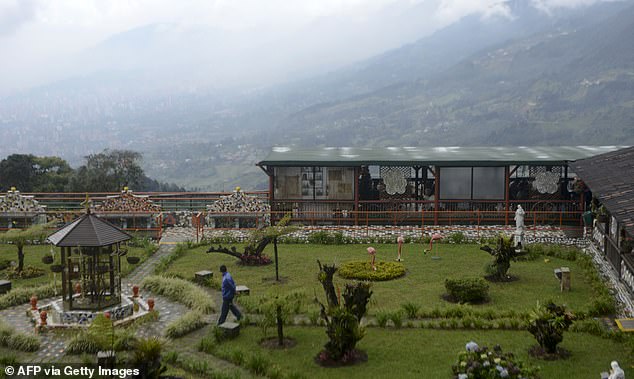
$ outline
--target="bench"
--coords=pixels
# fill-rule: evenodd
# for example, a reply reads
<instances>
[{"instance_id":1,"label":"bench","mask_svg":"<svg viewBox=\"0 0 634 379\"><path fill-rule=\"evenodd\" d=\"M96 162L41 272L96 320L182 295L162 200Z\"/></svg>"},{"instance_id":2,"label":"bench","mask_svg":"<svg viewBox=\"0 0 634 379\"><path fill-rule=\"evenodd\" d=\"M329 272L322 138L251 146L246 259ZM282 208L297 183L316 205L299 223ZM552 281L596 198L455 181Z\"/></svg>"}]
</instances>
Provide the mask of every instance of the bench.
<instances>
[{"instance_id":1,"label":"bench","mask_svg":"<svg viewBox=\"0 0 634 379\"><path fill-rule=\"evenodd\" d=\"M236 295L250 295L250 289L246 286L242 285L238 285L237 287L236 285Z\"/></svg>"},{"instance_id":2,"label":"bench","mask_svg":"<svg viewBox=\"0 0 634 379\"><path fill-rule=\"evenodd\" d=\"M208 283L213 277L213 272L208 270L202 270L195 273L195 282L203 285Z\"/></svg>"},{"instance_id":3,"label":"bench","mask_svg":"<svg viewBox=\"0 0 634 379\"><path fill-rule=\"evenodd\" d=\"M239 335L240 329L240 325L237 323L229 322L225 322L217 327L222 331L224 337L228 339L237 337Z\"/></svg>"}]
</instances>

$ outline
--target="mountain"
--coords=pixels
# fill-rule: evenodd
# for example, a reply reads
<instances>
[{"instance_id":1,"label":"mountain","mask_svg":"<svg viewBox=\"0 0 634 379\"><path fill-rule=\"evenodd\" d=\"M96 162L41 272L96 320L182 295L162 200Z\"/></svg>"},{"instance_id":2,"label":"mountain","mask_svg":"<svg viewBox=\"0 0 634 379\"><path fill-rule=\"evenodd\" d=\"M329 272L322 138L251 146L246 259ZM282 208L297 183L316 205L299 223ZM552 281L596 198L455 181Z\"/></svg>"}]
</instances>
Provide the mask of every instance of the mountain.
<instances>
[{"instance_id":1,"label":"mountain","mask_svg":"<svg viewBox=\"0 0 634 379\"><path fill-rule=\"evenodd\" d=\"M422 78L381 88L372 92L343 100L320 104L292 114L282 121L273 136L284 135L284 144L317 145L330 144L358 146L420 145L442 145L593 144L634 143L634 38L634 7L630 4L601 4L597 6L607 11L597 14L586 13L575 19L555 23L541 32L499 43L475 53L442 71ZM394 60L400 52L393 52Z\"/></svg>"}]
</instances>

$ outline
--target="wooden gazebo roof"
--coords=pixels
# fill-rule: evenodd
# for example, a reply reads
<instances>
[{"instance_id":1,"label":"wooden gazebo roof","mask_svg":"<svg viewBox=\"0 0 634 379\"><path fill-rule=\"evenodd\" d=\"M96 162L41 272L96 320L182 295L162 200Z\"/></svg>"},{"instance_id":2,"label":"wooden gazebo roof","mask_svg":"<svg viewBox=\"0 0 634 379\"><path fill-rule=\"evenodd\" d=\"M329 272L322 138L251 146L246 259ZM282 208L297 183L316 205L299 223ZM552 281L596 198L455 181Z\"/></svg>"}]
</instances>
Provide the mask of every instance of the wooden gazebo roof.
<instances>
[{"instance_id":1,"label":"wooden gazebo roof","mask_svg":"<svg viewBox=\"0 0 634 379\"><path fill-rule=\"evenodd\" d=\"M87 213L71 223L49 236L47 240L56 246L65 247L71 247L75 246L90 247L108 246L113 244L131 239L131 236L110 223L97 217L93 214Z\"/></svg>"},{"instance_id":2,"label":"wooden gazebo roof","mask_svg":"<svg viewBox=\"0 0 634 379\"><path fill-rule=\"evenodd\" d=\"M570 164L572 169L590 189L606 208L623 226L630 236L634 236L634 146L612 152L577 161Z\"/></svg>"}]
</instances>

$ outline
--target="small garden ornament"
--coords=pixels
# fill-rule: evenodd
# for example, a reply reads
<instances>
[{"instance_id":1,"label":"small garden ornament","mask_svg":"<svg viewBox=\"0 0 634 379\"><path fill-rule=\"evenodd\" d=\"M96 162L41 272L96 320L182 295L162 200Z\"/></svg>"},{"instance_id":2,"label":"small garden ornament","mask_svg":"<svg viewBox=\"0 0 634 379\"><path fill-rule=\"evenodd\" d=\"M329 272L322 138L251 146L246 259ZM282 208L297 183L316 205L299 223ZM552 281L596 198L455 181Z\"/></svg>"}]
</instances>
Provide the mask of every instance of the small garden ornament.
<instances>
[{"instance_id":1,"label":"small garden ornament","mask_svg":"<svg viewBox=\"0 0 634 379\"><path fill-rule=\"evenodd\" d=\"M433 249L434 242L438 242L439 241L443 238L441 234L437 233L435 233L431 236L429 250L430 252L434 250ZM436 260L441 258L438 256L438 252L436 248L436 254L431 258ZM428 250L425 250L424 253L426 254Z\"/></svg>"},{"instance_id":2,"label":"small garden ornament","mask_svg":"<svg viewBox=\"0 0 634 379\"><path fill-rule=\"evenodd\" d=\"M402 261L401 255L402 251L402 247L405 241L402 235L397 238L398 248L398 255L396 261Z\"/></svg>"},{"instance_id":3,"label":"small garden ornament","mask_svg":"<svg viewBox=\"0 0 634 379\"><path fill-rule=\"evenodd\" d=\"M371 265L373 270L376 271L377 269L375 265L376 251L373 247L369 247L368 246L367 251L371 258Z\"/></svg>"}]
</instances>

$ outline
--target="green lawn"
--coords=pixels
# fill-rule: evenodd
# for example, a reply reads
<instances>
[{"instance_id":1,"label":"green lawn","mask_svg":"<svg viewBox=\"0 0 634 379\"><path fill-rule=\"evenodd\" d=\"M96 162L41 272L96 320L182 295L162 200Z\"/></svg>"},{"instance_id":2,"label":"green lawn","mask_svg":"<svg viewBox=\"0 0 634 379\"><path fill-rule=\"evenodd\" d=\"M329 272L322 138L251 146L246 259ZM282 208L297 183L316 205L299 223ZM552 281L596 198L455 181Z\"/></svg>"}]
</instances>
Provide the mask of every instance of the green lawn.
<instances>
[{"instance_id":1,"label":"green lawn","mask_svg":"<svg viewBox=\"0 0 634 379\"><path fill-rule=\"evenodd\" d=\"M54 264L59 264L60 258L60 250L51 245L34 245L23 248L25 256L24 261L25 267L32 266L40 268L45 270L45 275L27 279L11 279L13 289L14 288L28 286L35 286L45 284L53 281L53 274L50 270L50 265L44 264L41 259L46 254L50 255L51 249L55 251L55 260ZM17 250L15 246L7 244L0 244L0 261L7 260L17 262ZM141 262L148 258L142 248L134 247L130 247L128 255L141 257ZM135 265L128 264L125 258L122 261L122 273L125 275L134 269ZM0 278L5 279L6 277L5 269L0 272ZM57 274L57 278L58 284L61 279L61 274Z\"/></svg>"},{"instance_id":2,"label":"green lawn","mask_svg":"<svg viewBox=\"0 0 634 379\"><path fill-rule=\"evenodd\" d=\"M529 347L535 344L535 339L526 331L498 331L399 329L368 328L365 338L358 344L358 348L367 351L369 361L352 367L332 368L323 368L314 363L313 359L327 340L324 328L312 327L286 327L284 334L297 340L296 347L284 350L270 350L259 346L258 342L262 337L261 328L249 327L242 330L239 338L223 343L229 349L239 348L243 351L251 353L259 352L286 371L302 373L306 378L451 378L451 366L455 361L459 351L463 350L466 343L472 340L483 346L501 345L504 351L512 352L524 362L541 367L540 374L542 378L562 378L593 379L598 378L601 371L608 371L611 359L619 361L626 372L626 378L634 374L634 370L626 366L625 362L634 363L622 344L582 333L566 333L561 346L571 351L571 357L565 360L553 361L537 360L529 357L527 351Z\"/></svg>"},{"instance_id":3,"label":"green lawn","mask_svg":"<svg viewBox=\"0 0 634 379\"><path fill-rule=\"evenodd\" d=\"M252 296L272 296L294 290L303 290L310 298L315 293L322 295L323 291L316 277L318 271L317 258L323 263L343 263L350 260L367 260L366 245L339 245L283 244L279 246L280 275L283 279L281 284L275 282L275 264L259 267L242 267L234 257L218 253L205 253L206 247L192 249L174 262L165 273L192 279L196 270L211 269L217 277L219 265L225 264L238 284L243 284L251 288ZM479 250L478 245L458 245L442 244L437 246L441 260L433 260L429 254L424 255L422 245L407 244L404 248L403 257L407 272L404 277L391 281L374 283L372 302L369 311L371 315L379 310L393 310L408 302L420 305L422 310L451 305L440 298L445 293L444 282L445 278L458 278L468 276L483 276L485 264L493 259L486 252ZM543 259L527 262L513 262L509 274L519 277L518 281L507 283L490 283L491 302L476 306L480 309L511 310L522 312L532 309L538 301L552 299L556 302L566 304L573 310L586 310L593 292L589 284L583 280L582 270L576 263L550 257L547 263ZM553 273L554 268L568 265L572 272L572 291L561 294L558 282ZM396 245L375 245L378 260L393 260L396 256ZM335 284L342 288L345 281L337 276ZM265 252L273 257L272 245Z\"/></svg>"}]
</instances>

